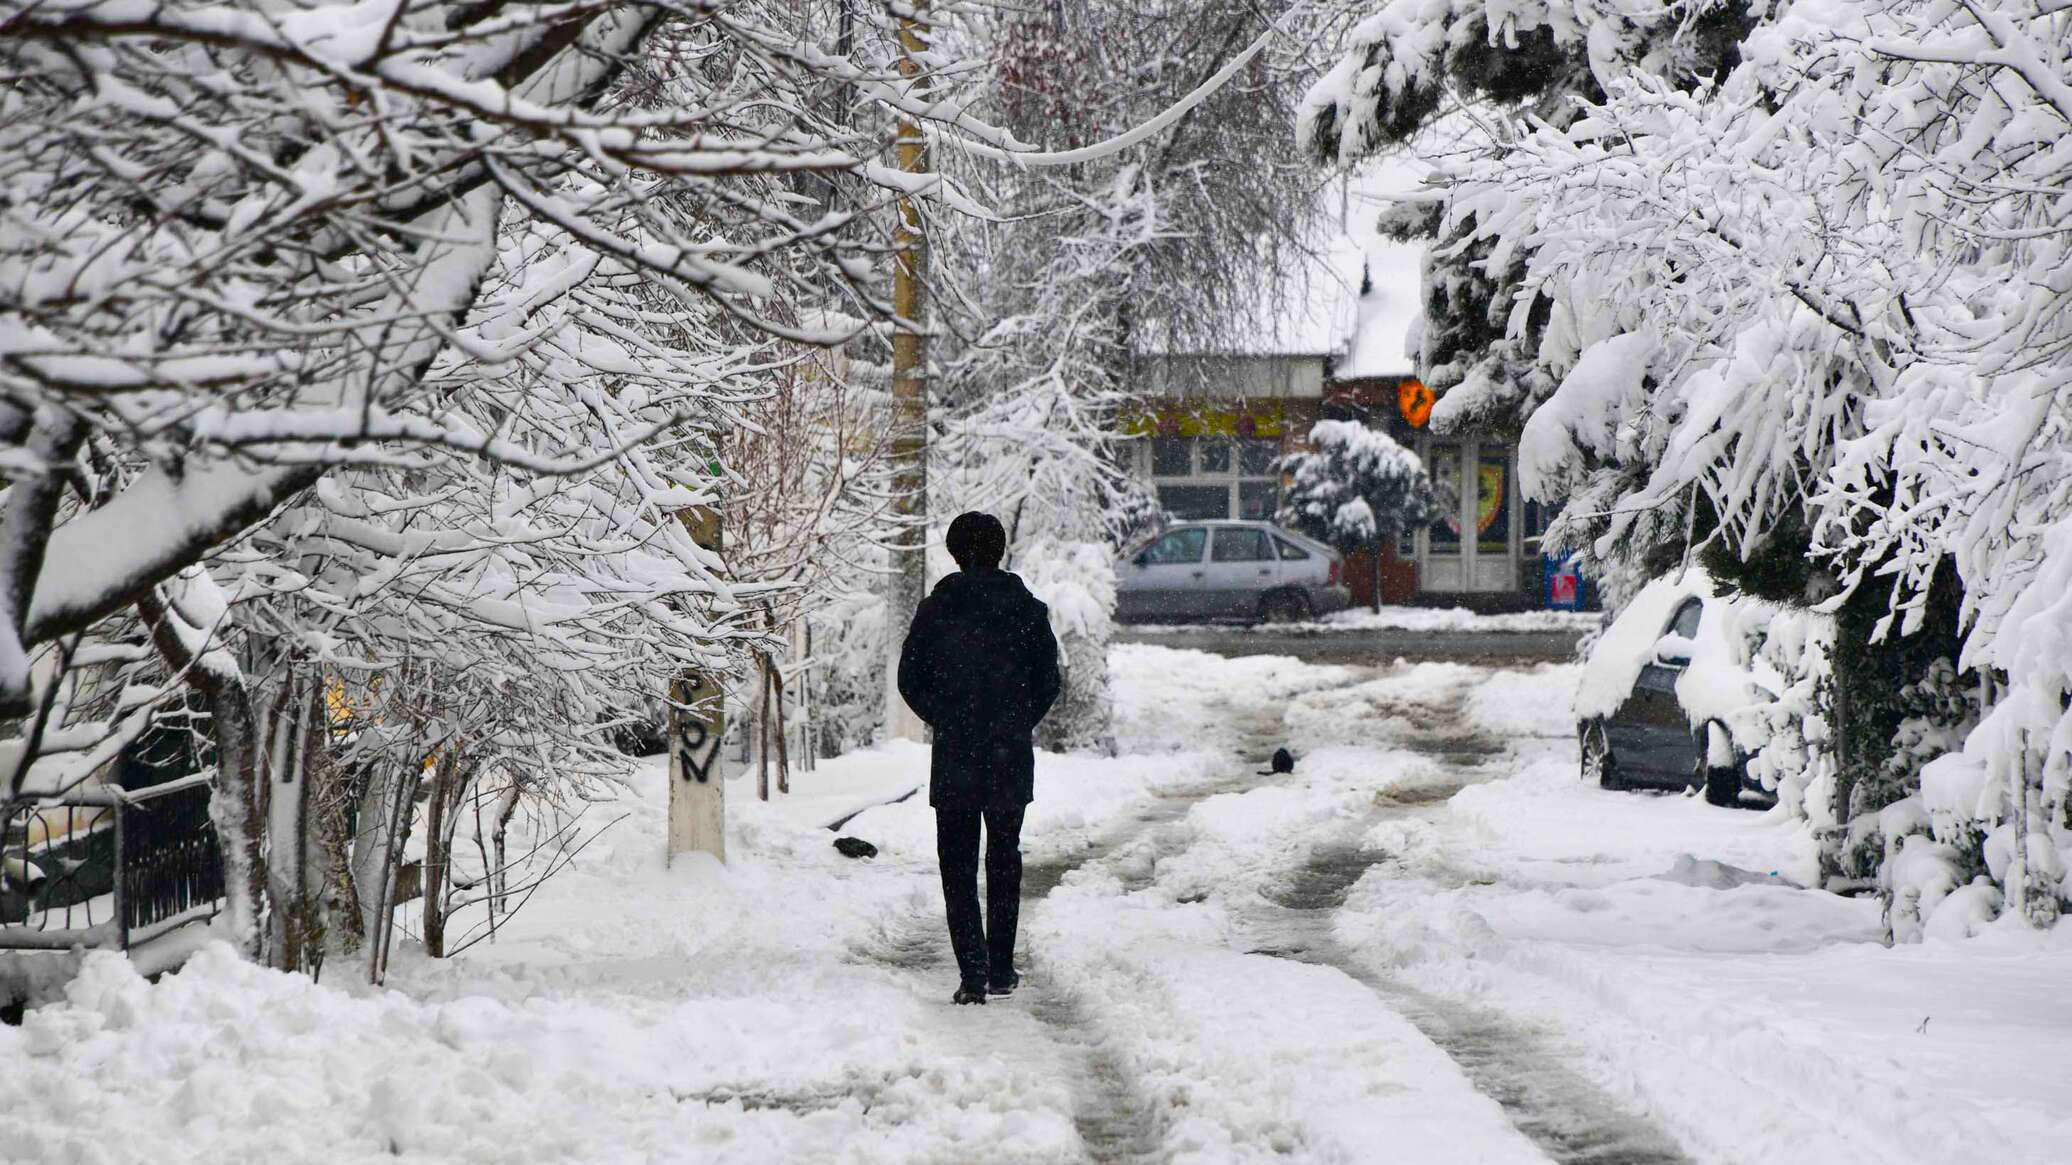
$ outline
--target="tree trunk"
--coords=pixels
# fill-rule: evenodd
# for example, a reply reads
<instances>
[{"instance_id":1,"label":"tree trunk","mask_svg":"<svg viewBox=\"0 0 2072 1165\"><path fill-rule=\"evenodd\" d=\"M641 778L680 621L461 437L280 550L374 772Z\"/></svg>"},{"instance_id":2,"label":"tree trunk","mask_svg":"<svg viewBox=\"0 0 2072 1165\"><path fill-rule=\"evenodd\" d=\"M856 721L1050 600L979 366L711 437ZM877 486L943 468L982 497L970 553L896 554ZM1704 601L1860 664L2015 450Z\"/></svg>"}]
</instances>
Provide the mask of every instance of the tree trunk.
<instances>
[{"instance_id":1,"label":"tree trunk","mask_svg":"<svg viewBox=\"0 0 2072 1165\"><path fill-rule=\"evenodd\" d=\"M768 657L758 655L757 663L758 695L755 732L756 736L757 788L759 800L767 802L770 796L771 715Z\"/></svg>"},{"instance_id":2,"label":"tree trunk","mask_svg":"<svg viewBox=\"0 0 2072 1165\"><path fill-rule=\"evenodd\" d=\"M509 824L518 807L522 786L514 775L508 788L500 797L492 839L493 866L489 878L489 896L488 900L490 936L494 942L499 916L508 910L504 900L508 893L507 842Z\"/></svg>"},{"instance_id":3,"label":"tree trunk","mask_svg":"<svg viewBox=\"0 0 2072 1165\"><path fill-rule=\"evenodd\" d=\"M1370 546L1371 566L1371 606L1374 613L1378 614L1382 609L1383 555L1383 540L1378 534Z\"/></svg>"},{"instance_id":4,"label":"tree trunk","mask_svg":"<svg viewBox=\"0 0 2072 1165\"><path fill-rule=\"evenodd\" d=\"M368 981L378 985L385 977L403 856L409 832L420 772L407 766L384 764L376 770L363 796L354 846L354 875L363 912Z\"/></svg>"},{"instance_id":5,"label":"tree trunk","mask_svg":"<svg viewBox=\"0 0 2072 1165\"><path fill-rule=\"evenodd\" d=\"M772 667L770 678L773 692L772 705L775 717L774 731L777 753L777 789L779 793L789 795L789 755L787 735L789 728L788 719L785 712L785 689L781 667Z\"/></svg>"},{"instance_id":6,"label":"tree trunk","mask_svg":"<svg viewBox=\"0 0 2072 1165\"><path fill-rule=\"evenodd\" d=\"M180 618L152 587L135 604L161 656L208 703L216 762L216 778L210 808L225 861L226 915L238 950L254 963L263 961L265 953L265 910L268 898L264 819L260 806L263 777L251 700L242 675L228 654L219 648L196 654L173 621Z\"/></svg>"},{"instance_id":7,"label":"tree trunk","mask_svg":"<svg viewBox=\"0 0 2072 1165\"><path fill-rule=\"evenodd\" d=\"M427 809L427 839L423 873L424 895L423 934L426 951L431 958L445 957L446 890L450 882L451 850L451 809L457 801L460 767L456 748L444 750L435 765Z\"/></svg>"}]
</instances>

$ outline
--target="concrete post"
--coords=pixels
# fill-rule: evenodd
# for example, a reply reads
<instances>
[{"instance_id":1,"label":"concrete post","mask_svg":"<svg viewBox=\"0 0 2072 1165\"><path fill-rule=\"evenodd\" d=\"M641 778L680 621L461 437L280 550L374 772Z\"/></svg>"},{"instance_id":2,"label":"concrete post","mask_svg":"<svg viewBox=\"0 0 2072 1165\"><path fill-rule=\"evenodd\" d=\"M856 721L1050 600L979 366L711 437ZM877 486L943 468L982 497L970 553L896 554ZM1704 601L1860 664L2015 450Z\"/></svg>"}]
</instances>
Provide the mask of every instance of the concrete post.
<instances>
[{"instance_id":1,"label":"concrete post","mask_svg":"<svg viewBox=\"0 0 2072 1165\"><path fill-rule=\"evenodd\" d=\"M725 861L724 774L719 748L725 727L721 688L713 677L688 671L676 681L669 713L669 799L667 855L671 861L682 852L705 852ZM686 510L681 516L695 543L715 553L720 551L720 517L715 507Z\"/></svg>"}]
</instances>

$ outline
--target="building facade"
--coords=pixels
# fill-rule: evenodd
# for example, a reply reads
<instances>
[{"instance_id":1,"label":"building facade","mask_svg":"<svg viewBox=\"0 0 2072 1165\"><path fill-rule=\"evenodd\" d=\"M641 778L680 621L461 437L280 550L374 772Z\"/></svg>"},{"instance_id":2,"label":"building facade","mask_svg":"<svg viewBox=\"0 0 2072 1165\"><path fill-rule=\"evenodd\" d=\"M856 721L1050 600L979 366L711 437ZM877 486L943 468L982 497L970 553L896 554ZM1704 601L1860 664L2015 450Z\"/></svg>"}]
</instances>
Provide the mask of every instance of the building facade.
<instances>
[{"instance_id":1,"label":"building facade","mask_svg":"<svg viewBox=\"0 0 2072 1165\"><path fill-rule=\"evenodd\" d=\"M1442 507L1442 516L1423 528L1403 535L1377 568L1361 562L1357 571L1373 575L1384 603L1467 607L1487 611L1534 609L1545 605L1548 566L1540 548L1552 508L1523 499L1518 480L1515 435L1500 431L1473 431L1436 435L1427 428L1434 395L1412 376L1399 375L1336 379L1329 384L1321 415L1359 421L1384 431L1423 461Z\"/></svg>"},{"instance_id":2,"label":"building facade","mask_svg":"<svg viewBox=\"0 0 2072 1165\"><path fill-rule=\"evenodd\" d=\"M1261 322L1231 327L1230 353L1170 351L1142 354L1141 410L1124 420L1132 466L1175 520L1273 518L1283 489L1275 460L1306 445L1309 430L1320 419L1353 420L1381 430L1418 455L1428 470L1446 512L1425 528L1408 533L1379 555L1348 555L1347 574L1357 603L1462 606L1483 611L1524 610L1548 605L1551 570L1540 549L1551 508L1523 500L1517 479L1516 434L1495 429L1434 434L1428 427L1436 395L1417 379L1410 354L1421 315L1421 248L1359 234L1348 212L1346 235L1289 283L1287 295L1263 297Z\"/></svg>"}]
</instances>

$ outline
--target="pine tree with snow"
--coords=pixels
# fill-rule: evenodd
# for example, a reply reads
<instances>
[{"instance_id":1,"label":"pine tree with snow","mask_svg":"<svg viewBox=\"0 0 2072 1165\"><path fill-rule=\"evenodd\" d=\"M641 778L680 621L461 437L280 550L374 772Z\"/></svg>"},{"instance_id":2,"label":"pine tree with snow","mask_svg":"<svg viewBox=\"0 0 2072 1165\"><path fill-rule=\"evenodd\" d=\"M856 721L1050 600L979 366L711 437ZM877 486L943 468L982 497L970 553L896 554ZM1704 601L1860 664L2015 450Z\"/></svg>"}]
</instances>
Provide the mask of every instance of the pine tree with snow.
<instances>
[{"instance_id":1,"label":"pine tree with snow","mask_svg":"<svg viewBox=\"0 0 2072 1165\"><path fill-rule=\"evenodd\" d=\"M1283 458L1279 467L1289 480L1276 521L1347 553L1366 551L1379 563L1385 545L1438 517L1440 509L1430 477L1421 461L1383 432L1352 421L1331 420L1317 422L1309 433L1309 449ZM1374 603L1378 611L1381 597L1377 586Z\"/></svg>"}]
</instances>

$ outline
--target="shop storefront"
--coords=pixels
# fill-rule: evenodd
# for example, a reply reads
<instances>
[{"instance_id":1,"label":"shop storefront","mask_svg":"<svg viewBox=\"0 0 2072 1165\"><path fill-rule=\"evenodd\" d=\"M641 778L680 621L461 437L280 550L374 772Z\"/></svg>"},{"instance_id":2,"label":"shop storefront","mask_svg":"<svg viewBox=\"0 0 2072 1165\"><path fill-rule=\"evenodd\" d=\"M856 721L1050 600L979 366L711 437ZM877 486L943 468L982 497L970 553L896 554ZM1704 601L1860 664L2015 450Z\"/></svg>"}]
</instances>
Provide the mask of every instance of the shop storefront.
<instances>
[{"instance_id":1,"label":"shop storefront","mask_svg":"<svg viewBox=\"0 0 2072 1165\"><path fill-rule=\"evenodd\" d=\"M1151 483L1162 506L1178 520L1227 519L1270 519L1279 503L1280 479L1274 467L1290 434L1291 423L1305 410L1291 402L1269 400L1252 402L1176 402L1161 405L1126 422L1124 430L1139 438L1133 449L1136 473Z\"/></svg>"},{"instance_id":2,"label":"shop storefront","mask_svg":"<svg viewBox=\"0 0 2072 1165\"><path fill-rule=\"evenodd\" d=\"M1426 429L1435 395L1413 377L1399 376L1336 381L1328 385L1323 415L1357 420L1383 430L1403 446L1415 451L1428 469L1442 508L1441 516L1424 528L1405 534L1377 565L1362 558L1347 564L1358 598L1370 598L1378 586L1384 603L1470 607L1485 610L1525 609L1544 605L1540 540L1546 529L1547 507L1523 501L1517 481L1515 444L1506 433L1475 433L1435 436Z\"/></svg>"},{"instance_id":3,"label":"shop storefront","mask_svg":"<svg viewBox=\"0 0 2072 1165\"><path fill-rule=\"evenodd\" d=\"M1420 433L1414 447L1426 465L1444 511L1441 518L1415 534L1398 552L1417 563L1417 589L1426 594L1494 595L1509 592L1528 592L1535 586L1539 571L1539 540L1545 528L1542 506L1524 504L1517 486L1515 449L1510 442L1496 439L1437 440Z\"/></svg>"}]
</instances>

